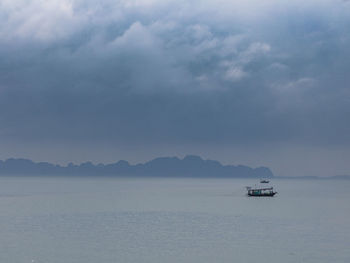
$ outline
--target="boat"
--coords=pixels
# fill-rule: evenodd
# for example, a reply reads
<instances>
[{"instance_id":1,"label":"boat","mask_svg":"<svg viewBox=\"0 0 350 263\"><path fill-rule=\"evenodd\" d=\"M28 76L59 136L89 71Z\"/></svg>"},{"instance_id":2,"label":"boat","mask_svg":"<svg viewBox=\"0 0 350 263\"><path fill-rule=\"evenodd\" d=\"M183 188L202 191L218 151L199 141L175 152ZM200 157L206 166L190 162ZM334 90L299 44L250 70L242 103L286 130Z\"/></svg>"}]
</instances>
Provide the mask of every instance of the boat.
<instances>
[{"instance_id":1,"label":"boat","mask_svg":"<svg viewBox=\"0 0 350 263\"><path fill-rule=\"evenodd\" d=\"M261 181L260 179L260 183L269 183L269 181L267 180L262 179Z\"/></svg>"},{"instance_id":2,"label":"boat","mask_svg":"<svg viewBox=\"0 0 350 263\"><path fill-rule=\"evenodd\" d=\"M247 191L247 195L249 196L264 197L273 197L277 192L276 193L273 189L273 187L262 188L254 187L246 187Z\"/></svg>"}]
</instances>

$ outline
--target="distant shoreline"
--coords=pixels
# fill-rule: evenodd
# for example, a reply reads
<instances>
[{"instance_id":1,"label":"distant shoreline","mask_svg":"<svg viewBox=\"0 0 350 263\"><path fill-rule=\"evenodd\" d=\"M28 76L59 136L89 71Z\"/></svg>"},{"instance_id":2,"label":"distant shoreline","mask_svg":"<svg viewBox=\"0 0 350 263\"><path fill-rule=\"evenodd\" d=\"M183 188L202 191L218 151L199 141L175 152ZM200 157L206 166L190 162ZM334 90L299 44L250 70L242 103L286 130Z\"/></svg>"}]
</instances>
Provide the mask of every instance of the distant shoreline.
<instances>
[{"instance_id":1,"label":"distant shoreline","mask_svg":"<svg viewBox=\"0 0 350 263\"><path fill-rule=\"evenodd\" d=\"M287 177L281 176L275 176L274 179L294 179L311 180L350 180L350 175L337 175L335 176L329 176L325 177L317 176L285 176Z\"/></svg>"},{"instance_id":2,"label":"distant shoreline","mask_svg":"<svg viewBox=\"0 0 350 263\"><path fill-rule=\"evenodd\" d=\"M114 163L106 164L94 164L91 162L86 162L79 164L70 163L66 166L57 165L47 162L35 162L29 159L15 158L11 158L4 161L0 160L0 175L11 176L9 175L26 176L30 175L41 176L102 176L135 177L149 177L166 178L170 177L183 178L264 178L287 179L320 180L334 179L341 180L350 180L350 175L339 175L326 177L310 176L299 176L293 177L275 176L268 167L262 167L252 168L248 166L240 165L223 165L219 162L214 160L205 160L198 156L192 155L187 155L182 159L175 157L159 157L147 162L133 165L126 161L122 160Z\"/></svg>"},{"instance_id":3,"label":"distant shoreline","mask_svg":"<svg viewBox=\"0 0 350 263\"><path fill-rule=\"evenodd\" d=\"M93 174L89 173L85 174L81 173L60 174L56 173L47 174L43 173L4 173L0 172L0 177L54 177L84 178L116 178L135 179L146 178L169 179L245 179L256 180L260 178L256 177L239 177L219 176L221 175L214 176L186 175L154 175L148 174L142 175L108 174L104 173L98 174ZM350 180L350 176L329 176L325 177L309 176L285 176L287 177L279 176L275 176L268 179L281 180L303 180L307 181L318 180L324 181L331 180L340 180L338 181L346 180L344 181Z\"/></svg>"}]
</instances>

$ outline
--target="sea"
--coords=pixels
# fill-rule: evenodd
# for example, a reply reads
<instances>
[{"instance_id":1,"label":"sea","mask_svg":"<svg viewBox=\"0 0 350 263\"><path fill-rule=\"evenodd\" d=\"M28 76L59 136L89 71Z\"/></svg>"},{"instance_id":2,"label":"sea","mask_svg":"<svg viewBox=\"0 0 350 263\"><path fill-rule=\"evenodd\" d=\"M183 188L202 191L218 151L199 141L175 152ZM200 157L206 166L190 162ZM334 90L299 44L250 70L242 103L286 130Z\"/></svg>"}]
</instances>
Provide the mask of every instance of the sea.
<instances>
[{"instance_id":1,"label":"sea","mask_svg":"<svg viewBox=\"0 0 350 263\"><path fill-rule=\"evenodd\" d=\"M247 179L175 178L143 177L145 178L74 176L0 176L0 263L190 263L231 263L235 262L252 263L294 263L298 262L317 263L350 263L350 180L328 180L272 179L270 183L278 193L275 197L247 197L245 187L259 185L259 180Z\"/></svg>"}]
</instances>

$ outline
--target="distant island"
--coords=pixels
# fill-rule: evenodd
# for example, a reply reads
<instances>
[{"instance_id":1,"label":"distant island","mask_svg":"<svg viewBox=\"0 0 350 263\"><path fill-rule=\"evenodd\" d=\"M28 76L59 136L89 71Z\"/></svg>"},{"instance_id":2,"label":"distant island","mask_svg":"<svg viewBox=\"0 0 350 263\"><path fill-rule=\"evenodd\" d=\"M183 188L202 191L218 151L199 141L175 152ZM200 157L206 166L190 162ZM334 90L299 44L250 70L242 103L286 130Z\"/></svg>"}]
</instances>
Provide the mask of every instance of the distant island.
<instances>
[{"instance_id":1,"label":"distant island","mask_svg":"<svg viewBox=\"0 0 350 263\"><path fill-rule=\"evenodd\" d=\"M123 176L147 176L170 177L213 177L236 178L273 178L274 176L270 169L266 167L253 168L242 165L222 165L220 162L212 160L205 160L198 156L192 155L188 155L182 159L175 157L165 157L157 158L145 163L133 165L126 161L122 160L115 163L107 164L99 164L95 165L91 162L85 162L78 165L70 163L66 166L58 165L46 162L35 162L29 159L11 158L4 161L0 160L0 175L100 175Z\"/></svg>"}]
</instances>

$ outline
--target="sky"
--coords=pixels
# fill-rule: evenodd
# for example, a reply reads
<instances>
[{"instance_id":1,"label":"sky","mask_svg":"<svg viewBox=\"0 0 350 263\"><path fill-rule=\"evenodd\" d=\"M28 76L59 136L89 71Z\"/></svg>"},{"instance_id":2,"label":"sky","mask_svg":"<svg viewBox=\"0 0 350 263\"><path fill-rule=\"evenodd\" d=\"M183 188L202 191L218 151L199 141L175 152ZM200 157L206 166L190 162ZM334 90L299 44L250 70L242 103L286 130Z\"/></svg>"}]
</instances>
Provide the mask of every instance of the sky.
<instances>
[{"instance_id":1,"label":"sky","mask_svg":"<svg viewBox=\"0 0 350 263\"><path fill-rule=\"evenodd\" d=\"M350 174L350 1L338 0L260 0L178 1L168 0L0 0L0 159L15 157L59 163L91 161L109 163L125 158L132 163L143 162L159 156L183 156L196 153L206 159L214 159L226 164L242 164L254 167L267 166L278 176L326 176Z\"/></svg>"}]
</instances>

